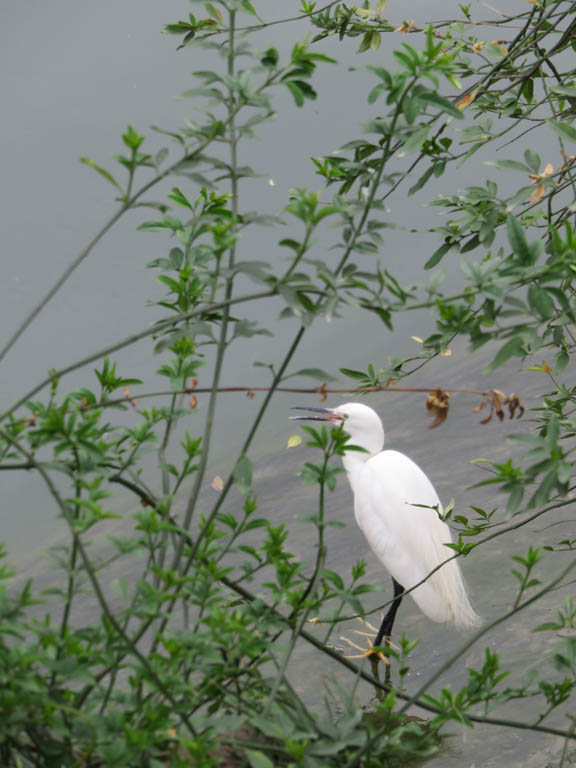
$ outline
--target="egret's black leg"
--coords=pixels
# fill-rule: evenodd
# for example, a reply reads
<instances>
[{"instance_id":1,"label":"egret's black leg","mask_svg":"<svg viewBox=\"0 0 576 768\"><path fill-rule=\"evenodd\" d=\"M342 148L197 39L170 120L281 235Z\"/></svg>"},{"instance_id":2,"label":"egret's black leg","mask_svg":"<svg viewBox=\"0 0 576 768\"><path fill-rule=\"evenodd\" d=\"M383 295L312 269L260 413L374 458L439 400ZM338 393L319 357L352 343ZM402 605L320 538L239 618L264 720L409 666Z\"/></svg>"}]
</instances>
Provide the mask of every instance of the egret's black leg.
<instances>
[{"instance_id":1,"label":"egret's black leg","mask_svg":"<svg viewBox=\"0 0 576 768\"><path fill-rule=\"evenodd\" d=\"M402 594L404 591L404 587L398 583L395 579L393 579L394 595L394 599L387 613L384 617L377 635L374 642L374 646L381 646L384 638L389 638L391 635L392 629L396 614L402 600Z\"/></svg>"}]
</instances>

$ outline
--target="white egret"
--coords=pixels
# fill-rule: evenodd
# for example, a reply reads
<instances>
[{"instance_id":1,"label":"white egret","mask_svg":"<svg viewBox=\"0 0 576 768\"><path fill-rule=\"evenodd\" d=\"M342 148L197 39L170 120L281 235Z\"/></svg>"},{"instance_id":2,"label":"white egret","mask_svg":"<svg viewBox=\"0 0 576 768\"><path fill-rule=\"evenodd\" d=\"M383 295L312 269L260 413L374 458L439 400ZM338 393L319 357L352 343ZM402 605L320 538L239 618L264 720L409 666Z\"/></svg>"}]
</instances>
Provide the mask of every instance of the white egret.
<instances>
[{"instance_id":1,"label":"white egret","mask_svg":"<svg viewBox=\"0 0 576 768\"><path fill-rule=\"evenodd\" d=\"M454 552L444 544L451 542L450 528L440 518L442 506L434 487L423 471L407 456L395 450L383 450L384 430L380 418L373 409L361 403L349 403L333 408L298 408L316 412L315 416L291 417L299 421L308 419L342 425L343 430L350 436L350 443L365 450L344 452L343 462L354 496L354 511L356 520L372 550L392 576L395 597L373 642L376 647L389 642L395 617L402 599L402 593L418 584ZM450 622L459 628L473 627L481 621L471 605L457 560L450 560L409 594L425 615L436 622Z\"/></svg>"}]
</instances>

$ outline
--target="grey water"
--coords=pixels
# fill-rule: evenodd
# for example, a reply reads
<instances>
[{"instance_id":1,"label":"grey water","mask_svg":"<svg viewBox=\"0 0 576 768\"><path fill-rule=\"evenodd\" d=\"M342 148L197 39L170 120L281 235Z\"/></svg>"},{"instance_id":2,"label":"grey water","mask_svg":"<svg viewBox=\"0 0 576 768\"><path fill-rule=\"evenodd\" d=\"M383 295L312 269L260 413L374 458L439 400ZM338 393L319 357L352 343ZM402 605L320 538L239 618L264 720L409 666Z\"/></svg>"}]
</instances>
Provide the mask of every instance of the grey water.
<instances>
[{"instance_id":1,"label":"grey water","mask_svg":"<svg viewBox=\"0 0 576 768\"><path fill-rule=\"evenodd\" d=\"M112 186L77 161L84 155L111 169L113 155L121 152L120 135L128 123L149 136L143 148L152 152L165 142L147 129L150 123L174 129L194 113L190 102L172 98L193 85L189 72L207 67L202 53L193 49L177 52L174 38L159 34L162 26L185 16L190 6L183 0L126 0L122 3L59 0L49 3L6 3L0 35L0 63L3 74L3 120L0 153L4 182L0 188L3 240L0 342L8 337L116 208ZM160 295L146 264L170 247L162 236L134 232L146 215L129 215L101 242L24 335L2 364L0 405L3 409L47 373L148 325L158 316L142 300ZM355 54L355 45L328 40L320 48L345 64L321 66L315 79L320 98L297 111L287 94L277 96L279 121L262 129L262 140L245 146L243 159L263 175L246 183L251 208L270 213L282 211L290 186L320 187L309 157L327 153L360 134L359 124L379 110L365 103L372 82L366 74L347 70L369 62ZM507 455L504 436L513 423L478 426L472 410L479 400L466 395L453 397L450 419L439 429L427 431L423 395L381 393L367 399L383 416L389 445L412 456L431 477L444 501L454 496L460 510L472 503L497 506L502 500L466 489L484 476L469 460L483 456L495 460ZM291 525L291 544L303 559L313 558L309 527L297 520L314 508L313 492L298 485L297 468L311 456L305 446L287 450L289 406L317 401L297 395L278 395L264 421L251 456L255 465L255 487L262 514ZM336 374L338 367L384 366L388 355L405 355L418 348L411 336L425 337L432 327L430 315L421 312L402 316L393 335L374 319L349 309L342 320L315 323L293 362L293 370L314 365ZM50 578L37 554L64 534L39 480L32 473L2 473L1 533L14 560L42 579ZM479 159L466 172L450 171L437 186L411 200L391 198L390 219L405 228L387 231L384 258L401 281L410 282L437 245L434 235L407 232L415 222L420 230L438 223L437 211L423 206L433 195L495 176ZM562 745L555 738L487 726L471 730L458 730L450 752L434 763L455 768L552 765ZM525 551L531 542L545 543L562 538L563 525L542 532L536 523L512 538L497 539L464 564L479 612L488 618L508 608L515 593L509 555ZM407 384L497 388L520 393L527 407L537 407L540 381L510 365L486 381L480 365L457 346L452 357L439 360ZM528 628L549 618L562 596L559 591L490 634L485 641L520 673L547 653L545 634L531 634ZM263 304L257 319L274 331L276 338L232 346L224 377L229 384L264 384L257 360L276 362L297 325L277 319L279 303ZM368 581L385 586L387 579L352 522L350 494L343 481L329 501L329 515L350 525L343 531L330 531L328 566L345 574L359 557L368 560ZM415 687L462 643L462 637L425 619L408 600L398 619L402 631L423 638L415 652L408 685ZM235 395L221 398L209 476L226 473L260 402ZM147 389L158 389L151 343L141 343L122 352L121 373L142 378ZM418 25L439 15L456 15L456 2L404 2L401 15L391 4L390 17L414 18ZM258 44L288 46L289 40L308 31L299 21L287 31L279 25L259 33ZM293 679L306 681L318 674L317 651L300 649ZM466 665L480 665L484 643L479 642L442 682L461 686ZM298 4L267 0L269 16L296 15ZM276 252L276 233L260 241L258 259ZM66 388L87 384L91 369L67 377ZM391 63L388 38L379 53L379 64ZM203 417L202 399L195 418L200 431ZM363 687L358 695L367 704L371 692ZM541 568L558 567L552 557ZM458 271L451 262L447 280Z\"/></svg>"}]
</instances>

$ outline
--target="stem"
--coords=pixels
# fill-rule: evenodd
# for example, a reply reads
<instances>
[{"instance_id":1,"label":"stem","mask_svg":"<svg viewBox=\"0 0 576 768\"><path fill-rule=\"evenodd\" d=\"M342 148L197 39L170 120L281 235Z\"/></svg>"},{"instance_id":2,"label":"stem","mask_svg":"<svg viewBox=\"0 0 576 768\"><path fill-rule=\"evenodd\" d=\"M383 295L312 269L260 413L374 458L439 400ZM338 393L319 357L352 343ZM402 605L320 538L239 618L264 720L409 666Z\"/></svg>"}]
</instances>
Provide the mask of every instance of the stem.
<instances>
[{"instance_id":1,"label":"stem","mask_svg":"<svg viewBox=\"0 0 576 768\"><path fill-rule=\"evenodd\" d=\"M324 519L325 497L325 474L327 470L331 453L329 448L324 457L319 493L317 556L314 571L305 591L299 601L298 605L303 605L309 596L315 597L326 555L326 549L324 545ZM278 692L281 683L285 678L285 674L299 635L310 612L310 606L305 606L291 634L290 640L264 709L264 716L268 716L269 712ZM290 618L295 618L298 606L293 610Z\"/></svg>"},{"instance_id":2,"label":"stem","mask_svg":"<svg viewBox=\"0 0 576 768\"><path fill-rule=\"evenodd\" d=\"M225 304L222 316L219 341L202 443L202 454L196 474L194 485L188 501L183 525L185 529L189 529L204 478L209 457L211 437L215 415L218 392L224 357L227 347L227 336L229 320L229 303L232 299L233 285L233 275L226 280L225 295ZM235 100L233 89L229 88L228 109L229 113L230 176L231 186L231 202L233 221L232 232L234 236L238 215L237 136L234 116ZM235 55L235 11L231 10L229 14L228 71L229 77L234 77ZM229 250L228 267L231 272L235 262L236 246L235 241ZM173 567L179 562L182 554L182 541L174 556Z\"/></svg>"},{"instance_id":3,"label":"stem","mask_svg":"<svg viewBox=\"0 0 576 768\"><path fill-rule=\"evenodd\" d=\"M169 690L159 678L146 657L128 636L110 608L105 597L81 538L75 528L75 521L51 478L41 465L36 464L35 468L37 469L69 527L71 536L76 545L96 597L104 615L116 633L122 640L128 650L142 665L157 688L172 706L174 710L192 736L196 736L196 733L186 714L182 713L178 704ZM34 457L30 454L8 433L0 428L0 435L29 461L34 463Z\"/></svg>"},{"instance_id":4,"label":"stem","mask_svg":"<svg viewBox=\"0 0 576 768\"><path fill-rule=\"evenodd\" d=\"M435 682L460 658L482 637L495 627L504 622L536 601L546 594L563 581L566 576L576 567L576 560L574 560L554 579L539 591L525 601L481 628L449 659L426 681L416 693L412 695L400 710L398 714L404 714L431 686Z\"/></svg>"}]
</instances>

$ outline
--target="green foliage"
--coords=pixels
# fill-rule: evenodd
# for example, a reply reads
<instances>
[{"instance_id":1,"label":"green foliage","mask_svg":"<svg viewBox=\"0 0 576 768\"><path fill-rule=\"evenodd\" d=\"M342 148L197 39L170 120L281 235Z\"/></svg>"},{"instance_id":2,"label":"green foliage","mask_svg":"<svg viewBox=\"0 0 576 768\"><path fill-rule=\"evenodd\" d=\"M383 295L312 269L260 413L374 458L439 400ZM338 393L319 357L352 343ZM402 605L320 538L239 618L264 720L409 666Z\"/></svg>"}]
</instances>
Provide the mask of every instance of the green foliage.
<instances>
[{"instance_id":1,"label":"green foliage","mask_svg":"<svg viewBox=\"0 0 576 768\"><path fill-rule=\"evenodd\" d=\"M497 487L501 505L495 509L445 507L443 518L456 532L446 556L479 556L485 543L573 501L576 390L566 374L575 350L576 229L574 225L574 89L572 9L568 0L529 6L501 28L510 43L485 43L470 5L461 5L462 20L419 29L411 22L384 19L386 2L354 7L303 2L299 10L314 30L312 41L291 43L289 54L257 47L253 35L264 22L248 0L218 0L165 27L189 56L207 49L222 53L222 66L193 72L197 86L183 93L200 116L176 130L156 129L180 154L167 166L168 146L153 156L142 151L146 138L130 125L122 135L119 175L86 158L81 160L114 187L120 207L108 226L137 206L155 210L137 229L158 239L159 254L148 266L156 275L151 303L163 314L154 326L89 359L102 361L82 386L67 392L65 375L86 362L55 372L0 415L1 469L36 473L69 530L68 539L50 554L60 573L55 586L41 593L32 582L16 587L12 569L0 565L0 756L1 765L211 766L220 764L223 750L240 764L305 768L403 766L439 753L446 723L511 725L495 711L505 703L529 700L538 711L512 724L545 732L554 712L554 733L573 739L575 721L561 718L572 709L576 675L575 608L568 596L553 619L533 628L552 637L545 660L518 682L501 654L486 646L481 662L468 668L455 691L435 674L411 695L410 655L419 641L403 636L398 650L391 648L393 688L380 683L328 645L331 634L342 622L369 614L365 597L380 589L366 582L366 562L357 562L346 577L327 561L330 538L341 527L329 514L330 495L339 485L343 452L354 449L343 430L305 427L301 476L307 506L298 521L310 530L311 562L292 546L288 524L273 520L258 491L255 436L274 392L293 376L313 380L323 396L332 376L316 366L292 371L292 358L314 322L340 320L347 307L371 312L389 333L401 311L429 309L436 325L416 356L366 362L366 370L339 368L351 389L384 388L418 370L459 339L492 355L486 375L515 360L549 386L531 421L506 438L513 455L479 460L490 475L477 485ZM243 182L256 173L241 161L244 142L275 116L275 97L287 90L298 108L317 98L317 67L338 62L314 48L319 39L336 48L350 37L361 56L370 56L394 30L411 36L397 44L392 67L369 63L355 75L372 81L363 133L311 160L323 189L292 188L279 218L246 209ZM229 347L269 332L244 305L274 298L280 319L289 318L298 328L280 362L258 361L271 382L248 435L223 477L210 477L212 438ZM446 217L431 230L417 266L429 272L442 262L451 270L461 254L462 288L454 297L443 292L441 271L432 271L427 284L402 285L386 250L385 229L395 226L385 205L390 194L422 195ZM446 669L494 626L545 596L552 600L571 572L576 541L569 537L513 553L510 605L444 665ZM305 642L338 665L334 681L323 681L323 705L313 707L291 682L293 655ZM150 336L167 392L131 392L142 384L109 355ZM506 150L488 163L493 177L448 194L443 175L452 162L461 164L486 147ZM260 226L283 227L276 252L256 260L242 236L256 237ZM520 143L527 126L546 132L553 149L545 158ZM370 680L379 697L371 712L358 706L360 676ZM431 722L405 716L400 699L428 708ZM539 563L563 563L557 578L543 585ZM501 393L492 389L486 401L500 420L504 417ZM170 188L161 202L146 195L169 177ZM503 194L500 173L519 181ZM322 641L306 622L329 626ZM85 623L77 609L85 604L96 621ZM124 494L121 506L111 498L119 487ZM200 396L204 420L195 417Z\"/></svg>"}]
</instances>

